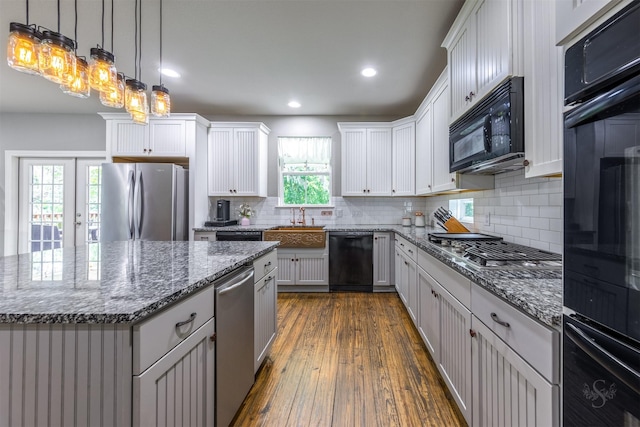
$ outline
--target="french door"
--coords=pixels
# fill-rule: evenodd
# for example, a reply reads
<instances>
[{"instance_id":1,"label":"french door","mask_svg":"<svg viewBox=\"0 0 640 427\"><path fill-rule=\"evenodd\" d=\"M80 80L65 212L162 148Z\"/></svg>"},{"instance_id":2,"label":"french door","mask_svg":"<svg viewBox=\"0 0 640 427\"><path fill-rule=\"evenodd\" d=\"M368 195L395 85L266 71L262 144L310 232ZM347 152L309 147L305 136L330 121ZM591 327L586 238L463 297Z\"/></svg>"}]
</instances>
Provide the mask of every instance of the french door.
<instances>
[{"instance_id":1,"label":"french door","mask_svg":"<svg viewBox=\"0 0 640 427\"><path fill-rule=\"evenodd\" d=\"M20 158L19 193L18 253L22 253L83 245L90 242L99 240L100 224L100 205L101 163L105 160L99 159L49 158Z\"/></svg>"}]
</instances>

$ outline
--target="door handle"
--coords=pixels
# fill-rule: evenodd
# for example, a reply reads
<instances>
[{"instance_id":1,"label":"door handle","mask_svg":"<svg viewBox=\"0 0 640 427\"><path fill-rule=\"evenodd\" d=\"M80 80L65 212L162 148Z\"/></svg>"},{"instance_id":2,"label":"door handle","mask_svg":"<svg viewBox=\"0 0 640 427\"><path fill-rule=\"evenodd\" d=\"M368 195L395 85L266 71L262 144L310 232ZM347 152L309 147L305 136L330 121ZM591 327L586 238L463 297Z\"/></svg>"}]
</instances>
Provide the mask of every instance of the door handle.
<instances>
[{"instance_id":1,"label":"door handle","mask_svg":"<svg viewBox=\"0 0 640 427\"><path fill-rule=\"evenodd\" d=\"M135 196L134 194L135 203L134 201L135 211L134 225L135 231L135 238L140 238L141 221L142 211L142 203L141 186L143 185L142 180L142 172L138 170L135 182Z\"/></svg>"},{"instance_id":2,"label":"door handle","mask_svg":"<svg viewBox=\"0 0 640 427\"><path fill-rule=\"evenodd\" d=\"M195 313L191 313L190 317L188 319L184 321L178 322L175 324L175 328L178 329L183 326L188 324L194 321L197 315L196 311Z\"/></svg>"},{"instance_id":3,"label":"door handle","mask_svg":"<svg viewBox=\"0 0 640 427\"><path fill-rule=\"evenodd\" d=\"M492 312L491 315L492 320L500 325L501 325L508 328L510 325L509 323L501 320L500 319L496 313Z\"/></svg>"},{"instance_id":4,"label":"door handle","mask_svg":"<svg viewBox=\"0 0 640 427\"><path fill-rule=\"evenodd\" d=\"M134 235L134 211L133 213L134 207L134 192L135 184L134 175L134 171L130 169L128 179L128 193L127 214L129 230L129 239L133 239Z\"/></svg>"}]
</instances>

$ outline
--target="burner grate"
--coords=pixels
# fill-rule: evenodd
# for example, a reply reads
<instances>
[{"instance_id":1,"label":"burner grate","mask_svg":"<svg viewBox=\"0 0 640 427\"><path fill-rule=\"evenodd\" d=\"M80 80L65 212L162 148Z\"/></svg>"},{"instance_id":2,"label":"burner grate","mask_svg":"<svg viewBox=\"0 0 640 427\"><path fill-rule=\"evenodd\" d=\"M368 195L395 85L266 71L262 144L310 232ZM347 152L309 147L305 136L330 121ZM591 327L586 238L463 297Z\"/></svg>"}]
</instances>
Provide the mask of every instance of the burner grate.
<instances>
[{"instance_id":1,"label":"burner grate","mask_svg":"<svg viewBox=\"0 0 640 427\"><path fill-rule=\"evenodd\" d=\"M464 255L470 257L477 258L485 262L488 261L562 261L561 255L517 244L501 241L491 241L489 242L474 242L472 246L467 248Z\"/></svg>"}]
</instances>

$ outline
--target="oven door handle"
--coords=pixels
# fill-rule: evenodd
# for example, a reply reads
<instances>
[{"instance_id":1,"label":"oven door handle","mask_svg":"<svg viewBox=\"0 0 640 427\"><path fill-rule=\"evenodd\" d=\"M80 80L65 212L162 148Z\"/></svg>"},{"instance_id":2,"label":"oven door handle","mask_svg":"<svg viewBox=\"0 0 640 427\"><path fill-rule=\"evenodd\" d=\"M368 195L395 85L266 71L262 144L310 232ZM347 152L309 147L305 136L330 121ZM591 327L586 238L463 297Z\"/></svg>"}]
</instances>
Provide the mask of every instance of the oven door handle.
<instances>
[{"instance_id":1,"label":"oven door handle","mask_svg":"<svg viewBox=\"0 0 640 427\"><path fill-rule=\"evenodd\" d=\"M565 124L566 128L572 128L590 120L591 118L608 109L640 94L640 74L624 82L618 86L578 106L566 114L565 119Z\"/></svg>"},{"instance_id":2,"label":"oven door handle","mask_svg":"<svg viewBox=\"0 0 640 427\"><path fill-rule=\"evenodd\" d=\"M624 362L616 357L598 344L584 332L571 324L567 322L565 332L569 339L587 354L636 393L640 395L640 373L636 371Z\"/></svg>"},{"instance_id":3,"label":"oven door handle","mask_svg":"<svg viewBox=\"0 0 640 427\"><path fill-rule=\"evenodd\" d=\"M483 127L484 145L486 153L492 153L492 124L491 115L489 114L484 117Z\"/></svg>"}]
</instances>

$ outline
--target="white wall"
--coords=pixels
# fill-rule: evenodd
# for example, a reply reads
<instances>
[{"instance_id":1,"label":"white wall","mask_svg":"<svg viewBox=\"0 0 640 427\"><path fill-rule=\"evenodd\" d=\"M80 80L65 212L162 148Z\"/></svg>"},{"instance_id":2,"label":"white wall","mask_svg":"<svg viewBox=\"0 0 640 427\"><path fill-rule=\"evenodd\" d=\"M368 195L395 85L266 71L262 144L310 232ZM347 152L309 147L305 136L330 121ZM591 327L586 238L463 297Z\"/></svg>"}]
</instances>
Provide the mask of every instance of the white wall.
<instances>
[{"instance_id":1,"label":"white wall","mask_svg":"<svg viewBox=\"0 0 640 427\"><path fill-rule=\"evenodd\" d=\"M454 195L431 197L427 198L426 211L430 214L440 206L448 208L448 199L474 198L474 223L471 230L502 236L508 241L562 254L562 205L563 201L562 180L558 178L524 178L524 169L501 174L495 176L495 189ZM490 225L485 225L485 215L490 213Z\"/></svg>"},{"instance_id":2,"label":"white wall","mask_svg":"<svg viewBox=\"0 0 640 427\"><path fill-rule=\"evenodd\" d=\"M98 115L17 114L16 114L1 113L0 118L0 223L2 227L0 234L0 256L4 255L5 211L16 200L5 200L5 150L30 150L49 151L54 150L77 151L104 151L106 144L105 132L106 128L104 120Z\"/></svg>"}]
</instances>

